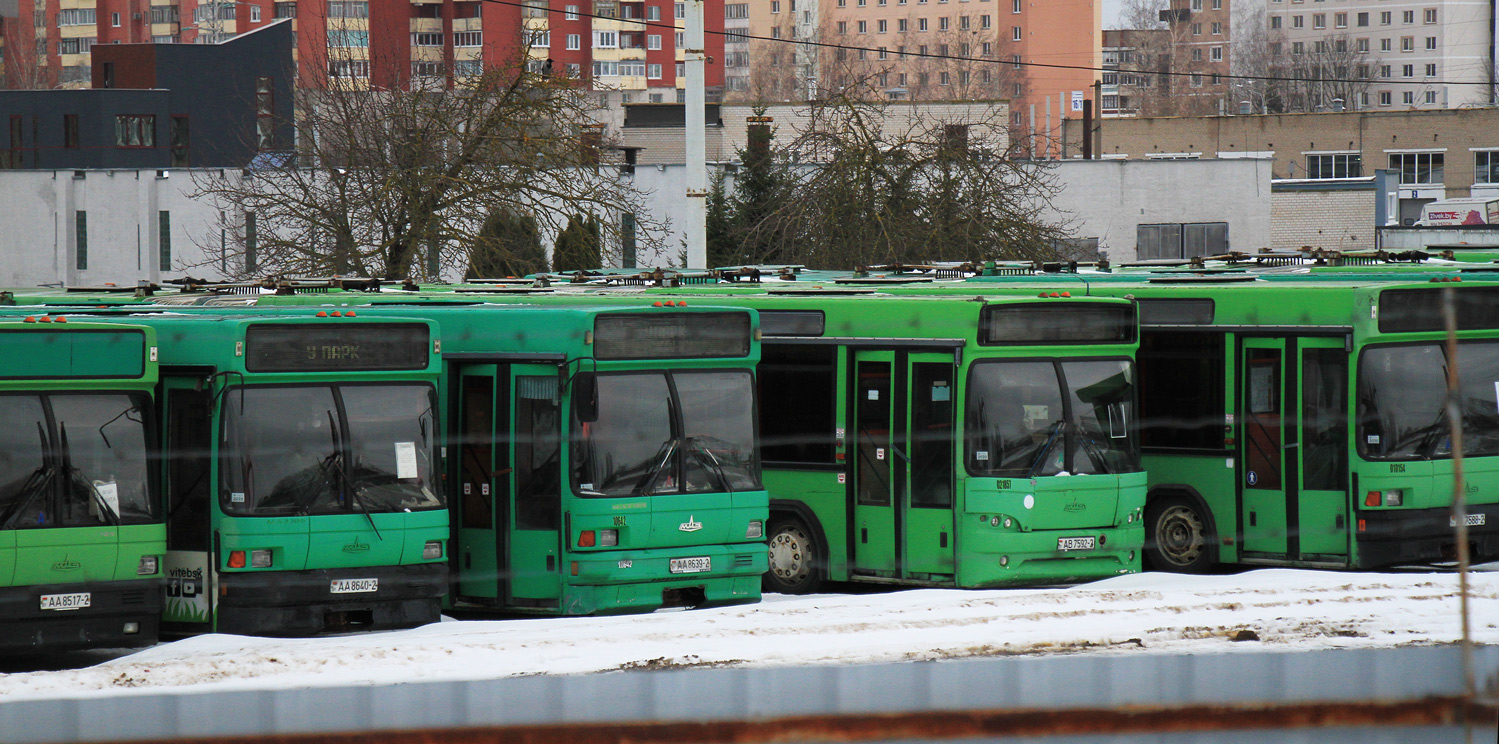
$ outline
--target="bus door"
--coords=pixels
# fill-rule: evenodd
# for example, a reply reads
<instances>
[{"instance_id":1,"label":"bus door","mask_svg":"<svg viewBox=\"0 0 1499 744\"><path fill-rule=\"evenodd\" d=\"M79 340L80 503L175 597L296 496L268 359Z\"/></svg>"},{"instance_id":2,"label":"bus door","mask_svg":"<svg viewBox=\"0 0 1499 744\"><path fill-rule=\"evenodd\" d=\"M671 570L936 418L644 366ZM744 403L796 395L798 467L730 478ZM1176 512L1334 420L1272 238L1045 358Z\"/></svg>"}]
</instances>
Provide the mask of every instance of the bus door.
<instances>
[{"instance_id":1,"label":"bus door","mask_svg":"<svg viewBox=\"0 0 1499 744\"><path fill-rule=\"evenodd\" d=\"M554 607L560 594L560 401L556 368L548 365L466 365L459 376L458 455L458 511L457 550L460 597L501 606Z\"/></svg>"},{"instance_id":2,"label":"bus door","mask_svg":"<svg viewBox=\"0 0 1499 744\"><path fill-rule=\"evenodd\" d=\"M213 389L198 389L201 378L170 377L164 380L160 389L164 476L162 481L167 534L167 551L163 568L167 583L163 622L175 624L203 624L212 620L217 594L214 588L217 564L212 558L212 515L216 504L212 478L212 444L218 437L213 425Z\"/></svg>"},{"instance_id":3,"label":"bus door","mask_svg":"<svg viewBox=\"0 0 1499 744\"><path fill-rule=\"evenodd\" d=\"M908 502L903 521L905 575L926 574L926 578L950 579L954 572L954 419L954 362L952 354L912 353L908 355L909 407L904 446L895 452L906 472Z\"/></svg>"},{"instance_id":4,"label":"bus door","mask_svg":"<svg viewBox=\"0 0 1499 744\"><path fill-rule=\"evenodd\" d=\"M508 419L508 395L498 393L509 390L501 366L489 364L463 366L457 382L458 404L455 436L450 446L456 446L458 480L455 548L452 552L457 560L458 594L461 598L488 604L503 604L507 577L501 569L502 538L505 527L504 512L496 506L504 500L498 491L508 486L508 449L496 444L504 442Z\"/></svg>"},{"instance_id":5,"label":"bus door","mask_svg":"<svg viewBox=\"0 0 1499 744\"><path fill-rule=\"evenodd\" d=\"M1348 355L1342 338L1301 338L1296 341L1300 367L1299 434L1300 480L1298 486L1297 530L1292 533L1293 538L1299 538L1299 559L1306 561L1332 560L1345 563L1348 552L1348 470L1349 446L1348 427Z\"/></svg>"},{"instance_id":6,"label":"bus door","mask_svg":"<svg viewBox=\"0 0 1499 744\"><path fill-rule=\"evenodd\" d=\"M1285 338L1251 338L1244 339L1241 349L1240 376L1241 455L1238 459L1242 493L1240 521L1245 552L1287 556L1289 518L1295 511L1287 506L1295 501L1295 476L1287 473L1288 466L1295 466L1289 451L1296 447L1294 420L1294 403L1288 404L1288 391L1296 389L1288 377L1286 359L1287 343Z\"/></svg>"},{"instance_id":7,"label":"bus door","mask_svg":"<svg viewBox=\"0 0 1499 744\"><path fill-rule=\"evenodd\" d=\"M509 455L511 487L506 490L508 563L510 574L510 604L532 607L556 607L561 595L561 544L562 454L560 381L556 365L534 364L512 364L509 375L513 383L511 430Z\"/></svg>"},{"instance_id":8,"label":"bus door","mask_svg":"<svg viewBox=\"0 0 1499 744\"><path fill-rule=\"evenodd\" d=\"M897 501L893 446L895 442L894 422L904 422L904 415L898 414L894 394L897 389L895 382L895 351L855 350L854 355L853 404L850 409L854 461L851 489L853 497L852 534L852 572L894 576L898 570L895 505Z\"/></svg>"}]
</instances>

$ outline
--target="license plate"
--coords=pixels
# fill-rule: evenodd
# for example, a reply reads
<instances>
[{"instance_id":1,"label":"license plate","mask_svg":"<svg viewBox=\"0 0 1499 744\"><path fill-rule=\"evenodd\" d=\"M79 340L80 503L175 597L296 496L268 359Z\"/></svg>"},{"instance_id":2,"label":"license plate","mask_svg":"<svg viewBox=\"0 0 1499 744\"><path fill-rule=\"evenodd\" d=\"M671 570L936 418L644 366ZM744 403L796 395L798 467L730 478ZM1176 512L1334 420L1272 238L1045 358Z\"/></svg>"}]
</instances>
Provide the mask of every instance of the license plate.
<instances>
[{"instance_id":1,"label":"license plate","mask_svg":"<svg viewBox=\"0 0 1499 744\"><path fill-rule=\"evenodd\" d=\"M1479 513L1477 514L1470 514L1466 515L1465 522L1466 526L1486 526L1486 513ZM1449 519L1449 527L1456 527L1457 523L1454 516Z\"/></svg>"},{"instance_id":2,"label":"license plate","mask_svg":"<svg viewBox=\"0 0 1499 744\"><path fill-rule=\"evenodd\" d=\"M706 572L711 570L711 557L692 557L690 558L683 558L671 559L669 565L670 572L674 574Z\"/></svg>"},{"instance_id":3,"label":"license plate","mask_svg":"<svg viewBox=\"0 0 1499 744\"><path fill-rule=\"evenodd\" d=\"M1066 537L1058 538L1058 551L1093 550L1096 546L1096 537L1088 536L1090 537Z\"/></svg>"},{"instance_id":4,"label":"license plate","mask_svg":"<svg viewBox=\"0 0 1499 744\"><path fill-rule=\"evenodd\" d=\"M40 610L74 610L91 607L91 592L78 593L41 595L40 600Z\"/></svg>"},{"instance_id":5,"label":"license plate","mask_svg":"<svg viewBox=\"0 0 1499 744\"><path fill-rule=\"evenodd\" d=\"M378 588L378 578L369 578L367 579L340 579L331 581L330 592L334 594L376 592Z\"/></svg>"}]
</instances>

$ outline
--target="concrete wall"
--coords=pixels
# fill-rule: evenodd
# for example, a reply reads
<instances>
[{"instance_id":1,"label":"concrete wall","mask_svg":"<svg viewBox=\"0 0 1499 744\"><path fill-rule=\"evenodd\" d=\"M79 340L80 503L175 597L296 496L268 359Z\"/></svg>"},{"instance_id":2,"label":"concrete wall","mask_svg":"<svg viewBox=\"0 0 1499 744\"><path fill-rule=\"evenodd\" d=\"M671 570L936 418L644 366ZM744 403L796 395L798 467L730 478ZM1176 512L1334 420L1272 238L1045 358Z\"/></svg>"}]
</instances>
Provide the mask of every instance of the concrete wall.
<instances>
[{"instance_id":1,"label":"concrete wall","mask_svg":"<svg viewBox=\"0 0 1499 744\"><path fill-rule=\"evenodd\" d=\"M118 170L0 171L0 222L7 234L0 241L0 286L132 284L140 279L156 281L189 275L203 279L238 278L238 230L221 231L220 214L210 202L193 200L194 176L217 170ZM1269 160L1198 161L1063 161L1053 171L1062 190L1051 204L1039 205L1044 219L1069 223L1078 238L1098 238L1099 248L1115 261L1134 260L1137 225L1160 223L1227 222L1232 249L1253 252L1271 244ZM683 165L640 165L627 178L645 195L643 213L637 221L659 225L654 236L642 233L637 240L637 268L681 266L686 208L686 173ZM76 211L87 212L89 261L86 269L77 268ZM170 212L171 262L165 267L160 261L159 211ZM219 246L228 245L230 257L225 260ZM619 246L611 246L606 254L619 256ZM554 236L543 235L543 244L550 247ZM617 222L619 214L602 217Z\"/></svg>"},{"instance_id":2,"label":"concrete wall","mask_svg":"<svg viewBox=\"0 0 1499 744\"><path fill-rule=\"evenodd\" d=\"M1050 219L1070 219L1077 238L1099 238L1099 248L1114 262L1135 260L1137 226L1143 224L1215 222L1229 222L1229 248L1252 253L1271 244L1270 226L1271 218L1270 160L1262 159L1184 161L1123 160L1061 161L1055 172L1063 190L1046 211Z\"/></svg>"}]
</instances>

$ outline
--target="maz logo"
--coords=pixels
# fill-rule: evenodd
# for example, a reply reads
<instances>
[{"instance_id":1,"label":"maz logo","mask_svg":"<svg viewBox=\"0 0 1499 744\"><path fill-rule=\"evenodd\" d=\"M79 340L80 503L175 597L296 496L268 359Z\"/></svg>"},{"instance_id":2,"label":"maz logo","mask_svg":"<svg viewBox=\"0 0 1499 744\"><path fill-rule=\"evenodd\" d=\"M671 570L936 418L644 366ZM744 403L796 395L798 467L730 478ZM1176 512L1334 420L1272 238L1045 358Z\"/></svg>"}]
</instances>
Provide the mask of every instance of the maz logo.
<instances>
[{"instance_id":1,"label":"maz logo","mask_svg":"<svg viewBox=\"0 0 1499 744\"><path fill-rule=\"evenodd\" d=\"M679 530L685 532L693 532L701 530L703 527L702 523L695 521L693 515L689 515L689 520L683 523L679 526Z\"/></svg>"},{"instance_id":2,"label":"maz logo","mask_svg":"<svg viewBox=\"0 0 1499 744\"><path fill-rule=\"evenodd\" d=\"M350 553L360 553L369 551L371 545L357 541L343 547L343 552Z\"/></svg>"},{"instance_id":3,"label":"maz logo","mask_svg":"<svg viewBox=\"0 0 1499 744\"><path fill-rule=\"evenodd\" d=\"M52 564L52 570L59 571L73 571L81 568L81 563L69 559L65 557L62 561Z\"/></svg>"}]
</instances>

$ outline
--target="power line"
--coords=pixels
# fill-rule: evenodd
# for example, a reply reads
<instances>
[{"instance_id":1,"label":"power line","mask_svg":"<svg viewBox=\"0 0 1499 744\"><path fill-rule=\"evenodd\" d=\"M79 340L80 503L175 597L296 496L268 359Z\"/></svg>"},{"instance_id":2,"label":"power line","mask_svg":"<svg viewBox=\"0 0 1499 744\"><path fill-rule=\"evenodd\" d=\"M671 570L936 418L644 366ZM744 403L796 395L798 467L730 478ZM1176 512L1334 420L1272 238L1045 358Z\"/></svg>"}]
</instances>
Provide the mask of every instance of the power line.
<instances>
[{"instance_id":1,"label":"power line","mask_svg":"<svg viewBox=\"0 0 1499 744\"><path fill-rule=\"evenodd\" d=\"M886 48L883 53L902 58L929 59L1034 68L1096 72L1115 72L1172 77L1211 77L1228 80L1265 81L1270 82L1377 84L1377 79L1316 78L1291 76L1257 75L1223 73L1129 70L1078 65L979 58L956 55L902 51L892 52ZM482 2L556 14L566 13L570 20L576 18L600 19L637 25L643 29L661 29L675 32L683 30L673 24L535 6L514 0L481 0ZM826 49L881 53L879 48L802 39L790 39L753 35L731 31L705 29L704 33L737 39L771 42ZM1448 81L1422 78L1421 85L1487 85L1482 81Z\"/></svg>"}]
</instances>

